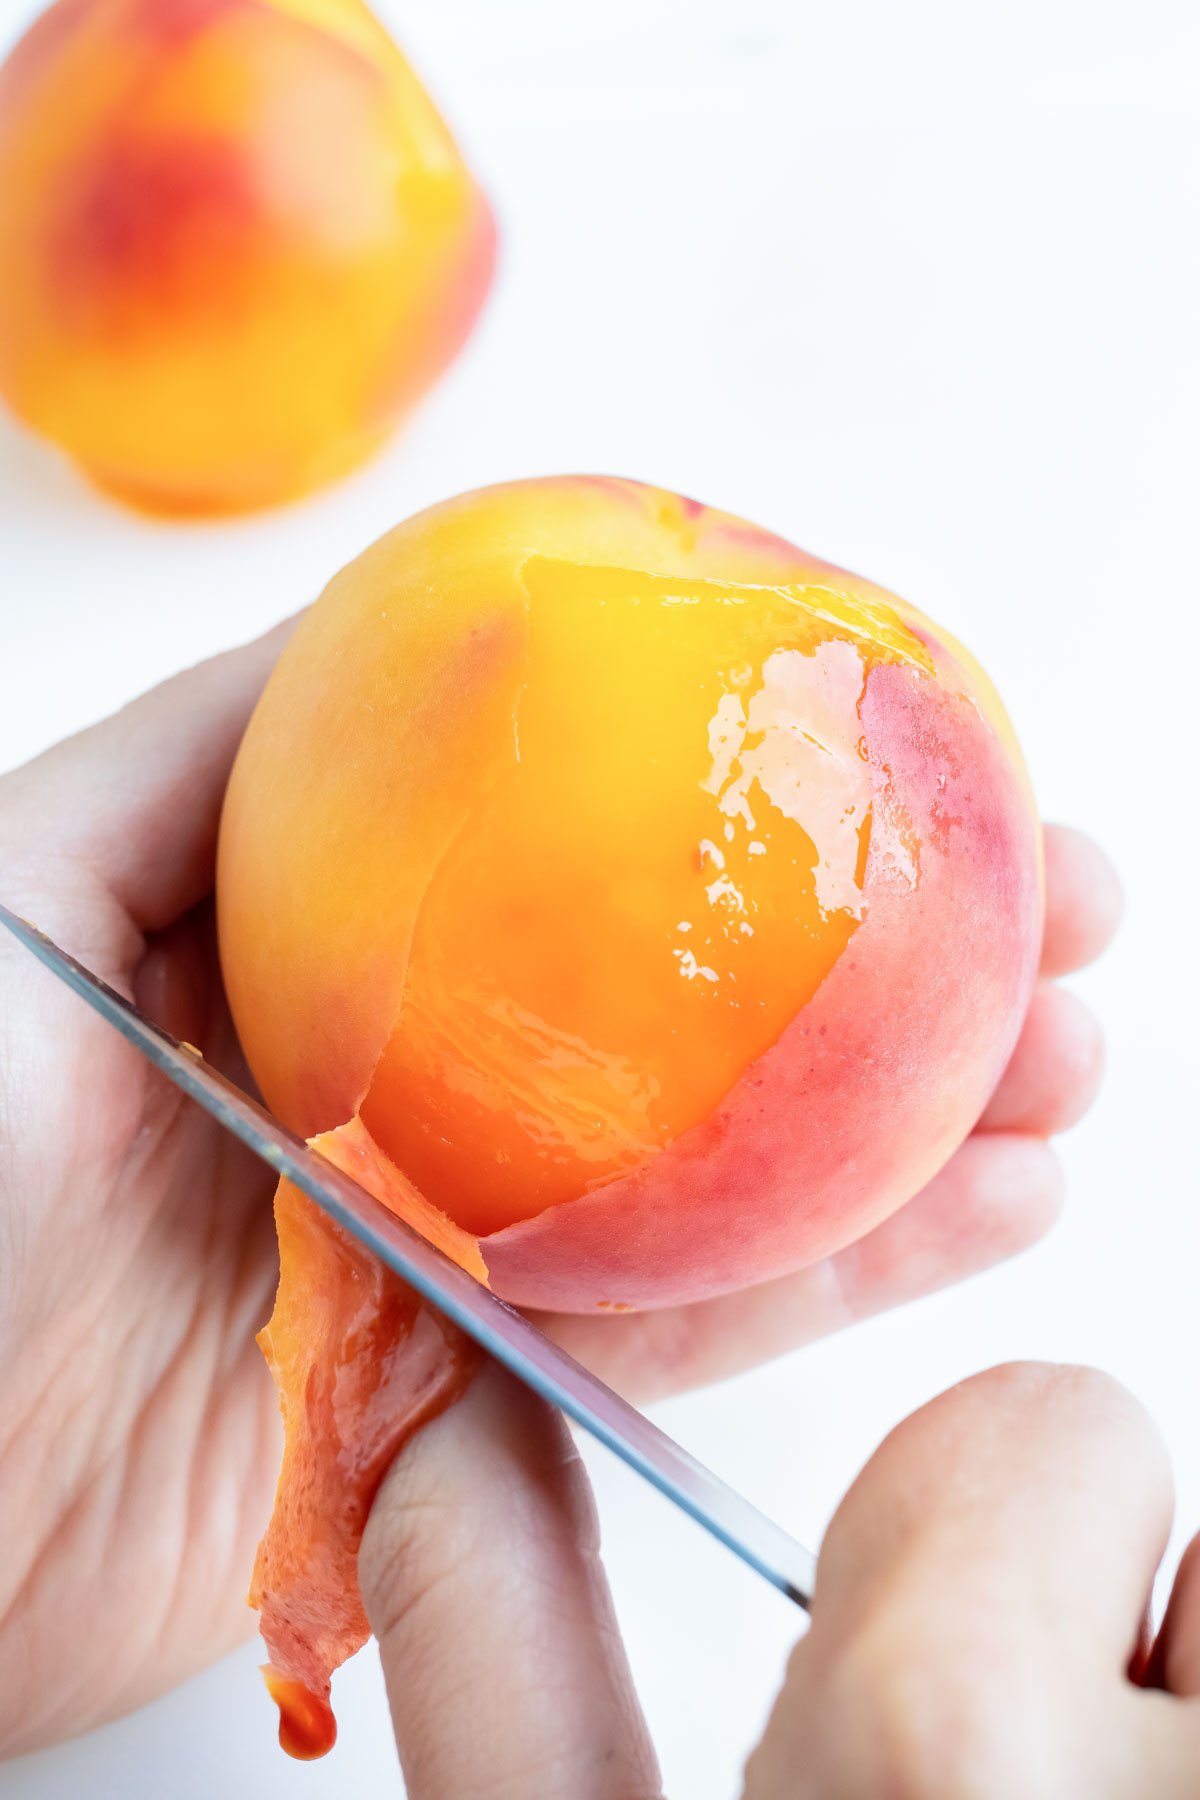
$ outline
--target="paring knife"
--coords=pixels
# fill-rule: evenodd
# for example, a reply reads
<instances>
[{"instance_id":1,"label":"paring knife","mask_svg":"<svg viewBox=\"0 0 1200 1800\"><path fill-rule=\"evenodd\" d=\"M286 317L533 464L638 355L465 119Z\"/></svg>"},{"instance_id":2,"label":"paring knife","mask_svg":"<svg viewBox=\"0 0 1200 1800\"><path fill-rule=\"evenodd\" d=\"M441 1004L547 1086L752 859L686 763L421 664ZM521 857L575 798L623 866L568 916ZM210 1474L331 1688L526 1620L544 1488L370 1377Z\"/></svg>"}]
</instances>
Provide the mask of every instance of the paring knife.
<instances>
[{"instance_id":1,"label":"paring knife","mask_svg":"<svg viewBox=\"0 0 1200 1800\"><path fill-rule=\"evenodd\" d=\"M279 1174L284 1176L519 1379L595 1437L799 1606L810 1609L815 1570L814 1556L509 1306L207 1064L197 1051L168 1034L36 928L0 904L0 923L179 1087Z\"/></svg>"}]
</instances>

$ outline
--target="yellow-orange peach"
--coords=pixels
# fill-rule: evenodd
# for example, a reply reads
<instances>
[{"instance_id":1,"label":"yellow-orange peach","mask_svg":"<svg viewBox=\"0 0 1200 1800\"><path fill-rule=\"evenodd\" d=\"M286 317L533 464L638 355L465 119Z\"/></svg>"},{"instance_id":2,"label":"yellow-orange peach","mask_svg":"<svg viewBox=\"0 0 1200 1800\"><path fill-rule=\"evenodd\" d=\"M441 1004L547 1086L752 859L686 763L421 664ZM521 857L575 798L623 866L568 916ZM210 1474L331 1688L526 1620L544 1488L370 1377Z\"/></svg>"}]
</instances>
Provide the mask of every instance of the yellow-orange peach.
<instances>
[{"instance_id":1,"label":"yellow-orange peach","mask_svg":"<svg viewBox=\"0 0 1200 1800\"><path fill-rule=\"evenodd\" d=\"M684 1303L788 1271L858 1236L917 1190L972 1126L1014 1043L1034 977L1041 922L1039 838L1020 756L996 696L968 655L905 603L732 516L629 481L571 478L505 486L452 501L398 527L337 577L297 630L258 706L235 765L222 825L218 873L222 966L242 1042L269 1103L334 1161L512 1301L575 1310ZM317 1755L333 1740L330 1673L367 1635L354 1572L358 1542L381 1472L417 1423L451 1402L471 1375L472 1350L284 1182L277 1197L282 1283L263 1345L280 1386L288 1443L275 1511L253 1581L287 1748Z\"/></svg>"},{"instance_id":2,"label":"yellow-orange peach","mask_svg":"<svg viewBox=\"0 0 1200 1800\"><path fill-rule=\"evenodd\" d=\"M391 532L333 581L286 651L249 728L230 787L222 834L220 890L223 966L242 1041L269 1102L306 1135L355 1122L420 1197L475 1240L494 1286L521 1303L580 1308L684 1301L781 1273L859 1234L916 1191L971 1127L1011 1048L1031 986L1040 929L1039 838L1018 751L994 693L965 653L904 603L734 518L633 482L578 478L516 484L452 500Z\"/></svg>"},{"instance_id":3,"label":"yellow-orange peach","mask_svg":"<svg viewBox=\"0 0 1200 1800\"><path fill-rule=\"evenodd\" d=\"M20 418L64 448L98 483L151 510L182 512L247 508L287 498L347 469L368 453L452 357L472 324L491 276L492 217L443 123L396 46L361 0L57 0L18 44L0 75L0 392Z\"/></svg>"}]
</instances>

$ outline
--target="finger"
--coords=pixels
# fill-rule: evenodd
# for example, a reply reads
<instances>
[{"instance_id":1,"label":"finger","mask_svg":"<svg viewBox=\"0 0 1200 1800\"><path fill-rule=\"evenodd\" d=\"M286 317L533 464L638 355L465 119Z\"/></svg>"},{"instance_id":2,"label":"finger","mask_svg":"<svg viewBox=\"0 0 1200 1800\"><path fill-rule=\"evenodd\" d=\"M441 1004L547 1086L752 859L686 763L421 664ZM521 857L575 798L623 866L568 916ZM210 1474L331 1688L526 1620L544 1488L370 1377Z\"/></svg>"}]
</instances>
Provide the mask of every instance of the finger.
<instances>
[{"instance_id":1,"label":"finger","mask_svg":"<svg viewBox=\"0 0 1200 1800\"><path fill-rule=\"evenodd\" d=\"M766 1737L748 1772L747 1800L816 1793L1138 1794L1151 1791L1144 1763L1131 1786L1112 1780L1110 1748L1100 1736L1119 1708L1124 1725L1136 1698L1124 1672L1170 1523L1172 1482L1161 1442L1146 1414L1115 1382L1090 1371L1022 1365L991 1371L952 1390L901 1425L868 1463L830 1525L818 1568L812 1632L796 1653ZM783 1786L787 1770L821 1768L825 1779Z\"/></svg>"},{"instance_id":2,"label":"finger","mask_svg":"<svg viewBox=\"0 0 1200 1800\"><path fill-rule=\"evenodd\" d=\"M654 1757L636 1701L598 1555L597 1525L590 1492L562 1419L496 1368L488 1367L458 1404L422 1432L400 1457L376 1499L360 1551L360 1580L368 1617L379 1643L409 1800L444 1800L448 1796L533 1795L549 1800L645 1800L660 1793Z\"/></svg>"},{"instance_id":3,"label":"finger","mask_svg":"<svg viewBox=\"0 0 1200 1800\"><path fill-rule=\"evenodd\" d=\"M1094 841L1077 829L1049 824L1044 829L1046 888L1046 913L1041 964L1042 975L1058 976L1080 968L1095 960L1111 941L1120 919L1123 903L1119 879L1110 860Z\"/></svg>"},{"instance_id":4,"label":"finger","mask_svg":"<svg viewBox=\"0 0 1200 1800\"><path fill-rule=\"evenodd\" d=\"M65 741L0 782L0 836L7 884L30 891L45 883L53 890L59 870L88 871L100 892L111 894L140 931L162 930L211 890L219 811L233 758L255 702L296 621L288 620L251 644L204 662L160 685L113 716Z\"/></svg>"},{"instance_id":5,"label":"finger","mask_svg":"<svg viewBox=\"0 0 1200 1800\"><path fill-rule=\"evenodd\" d=\"M1099 1026L1089 1009L1074 994L1045 982L1037 987L1012 1057L978 1124L981 1130L1018 1131L1047 1136L1066 1129L1086 1114L1100 1086L1104 1065L1104 1045Z\"/></svg>"},{"instance_id":6,"label":"finger","mask_svg":"<svg viewBox=\"0 0 1200 1800\"><path fill-rule=\"evenodd\" d=\"M164 931L151 938L131 980L133 999L142 1012L173 1035L209 1053L209 1028L214 1008L214 996L220 992L219 980L214 980L216 968L213 921L210 906L191 910Z\"/></svg>"},{"instance_id":7,"label":"finger","mask_svg":"<svg viewBox=\"0 0 1200 1800\"><path fill-rule=\"evenodd\" d=\"M1150 1660L1153 1681L1179 1697L1200 1697L1200 1534L1190 1543L1182 1558L1164 1620Z\"/></svg>"},{"instance_id":8,"label":"finger","mask_svg":"<svg viewBox=\"0 0 1200 1800\"><path fill-rule=\"evenodd\" d=\"M970 1137L917 1197L859 1242L798 1273L707 1302L645 1314L599 1319L573 1315L545 1315L539 1320L563 1346L620 1391L643 1401L727 1377L877 1313L951 1284L1014 1255L1044 1235L1060 1212L1063 1189L1061 1168L1053 1151L1037 1137L998 1131Z\"/></svg>"},{"instance_id":9,"label":"finger","mask_svg":"<svg viewBox=\"0 0 1200 1800\"><path fill-rule=\"evenodd\" d=\"M1017 1363L967 1380L921 1410L892 1433L855 1483L829 1529L818 1575L817 1612L835 1634L851 1625L865 1597L886 1590L888 1606L919 1594L919 1612L906 1626L916 1644L942 1632L948 1619L971 1614L1008 1620L1017 1613L1038 1621L1038 1635L1122 1674L1171 1522L1172 1482L1164 1446L1148 1415L1124 1389L1094 1370ZM931 1576L952 1569L954 1580Z\"/></svg>"},{"instance_id":10,"label":"finger","mask_svg":"<svg viewBox=\"0 0 1200 1800\"><path fill-rule=\"evenodd\" d=\"M129 984L132 998L140 1010L174 1036L199 1048L206 1060L242 1090L259 1099L259 1093L236 1034L221 983L215 905L211 896L165 930L145 939L145 952L134 968ZM263 1167L263 1179L270 1193L276 1185Z\"/></svg>"}]
</instances>

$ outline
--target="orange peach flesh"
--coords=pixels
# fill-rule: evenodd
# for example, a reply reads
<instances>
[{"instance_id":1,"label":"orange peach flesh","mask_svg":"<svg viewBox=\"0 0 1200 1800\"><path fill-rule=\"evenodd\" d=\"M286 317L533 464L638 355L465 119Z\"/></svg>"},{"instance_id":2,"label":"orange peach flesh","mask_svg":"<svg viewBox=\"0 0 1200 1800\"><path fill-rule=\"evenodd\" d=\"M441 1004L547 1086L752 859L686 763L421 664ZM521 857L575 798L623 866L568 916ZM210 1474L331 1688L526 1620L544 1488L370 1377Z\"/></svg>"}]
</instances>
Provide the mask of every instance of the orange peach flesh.
<instances>
[{"instance_id":1,"label":"orange peach flesh","mask_svg":"<svg viewBox=\"0 0 1200 1800\"><path fill-rule=\"evenodd\" d=\"M483 1235L562 1203L637 1167L705 1117L813 993L858 926L871 821L871 791L856 709L871 667L885 659L929 669L929 656L893 614L818 588L750 586L529 555L518 569L528 614L524 669L512 716L512 743L434 868L415 918L400 1012L363 1104L362 1119L378 1143L429 1200L469 1231Z\"/></svg>"},{"instance_id":2,"label":"orange peach flesh","mask_svg":"<svg viewBox=\"0 0 1200 1800\"><path fill-rule=\"evenodd\" d=\"M1031 988L1040 933L1039 841L1019 752L995 695L968 656L902 602L741 521L634 483L575 477L465 495L400 527L339 575L297 631L250 726L227 797L218 873L223 965L242 1042L270 1104L379 1196L507 1297L548 1308L674 1305L780 1274L855 1237L912 1194L970 1129L1010 1049ZM316 1576L315 1605L338 1624L317 1662L289 1656L263 1615L274 1663L315 1690L362 1625L338 1583ZM336 1364L345 1347L337 1317L316 1323L303 1304L290 1315L303 1360ZM359 1527L328 1524L344 1552ZM321 1541L319 1506L302 1528Z\"/></svg>"}]
</instances>

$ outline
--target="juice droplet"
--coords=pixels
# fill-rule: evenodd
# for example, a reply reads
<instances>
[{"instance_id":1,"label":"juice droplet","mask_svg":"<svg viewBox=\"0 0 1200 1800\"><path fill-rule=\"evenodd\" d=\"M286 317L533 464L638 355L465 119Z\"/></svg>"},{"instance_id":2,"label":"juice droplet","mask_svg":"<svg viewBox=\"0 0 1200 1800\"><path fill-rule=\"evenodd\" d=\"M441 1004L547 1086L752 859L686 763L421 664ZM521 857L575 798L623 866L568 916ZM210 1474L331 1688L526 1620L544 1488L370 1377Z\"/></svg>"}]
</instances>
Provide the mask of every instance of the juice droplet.
<instances>
[{"instance_id":1,"label":"juice droplet","mask_svg":"<svg viewBox=\"0 0 1200 1800\"><path fill-rule=\"evenodd\" d=\"M297 1760L316 1760L326 1755L333 1746L337 1735L336 1721L327 1700L315 1694L300 1682L287 1676L270 1664L265 1664L262 1671L268 1691L279 1709L279 1744L287 1754Z\"/></svg>"}]
</instances>

